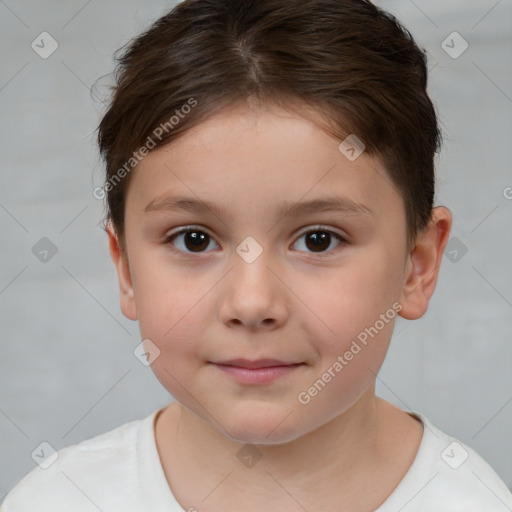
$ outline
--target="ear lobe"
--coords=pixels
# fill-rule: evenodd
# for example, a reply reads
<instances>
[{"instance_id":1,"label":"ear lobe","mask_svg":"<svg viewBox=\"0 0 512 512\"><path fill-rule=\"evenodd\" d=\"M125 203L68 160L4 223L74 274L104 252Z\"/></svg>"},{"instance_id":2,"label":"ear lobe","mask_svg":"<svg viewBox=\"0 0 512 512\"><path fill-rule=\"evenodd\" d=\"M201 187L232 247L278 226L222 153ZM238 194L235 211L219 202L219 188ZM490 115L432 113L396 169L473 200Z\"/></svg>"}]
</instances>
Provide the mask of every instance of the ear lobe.
<instances>
[{"instance_id":1,"label":"ear lobe","mask_svg":"<svg viewBox=\"0 0 512 512\"><path fill-rule=\"evenodd\" d=\"M402 308L398 314L404 318L412 320L422 317L428 309L428 304L436 285L444 249L447 244L452 224L452 216L450 211L442 205L433 209L431 220L425 229L418 235L415 246L407 258L406 281L403 287L400 301Z\"/></svg>"},{"instance_id":2,"label":"ear lobe","mask_svg":"<svg viewBox=\"0 0 512 512\"><path fill-rule=\"evenodd\" d=\"M123 313L126 317L132 320L136 320L137 316L133 285L127 255L122 249L112 224L108 223L106 229L109 239L109 248L111 257L116 269L119 284L120 296L120 306Z\"/></svg>"}]
</instances>

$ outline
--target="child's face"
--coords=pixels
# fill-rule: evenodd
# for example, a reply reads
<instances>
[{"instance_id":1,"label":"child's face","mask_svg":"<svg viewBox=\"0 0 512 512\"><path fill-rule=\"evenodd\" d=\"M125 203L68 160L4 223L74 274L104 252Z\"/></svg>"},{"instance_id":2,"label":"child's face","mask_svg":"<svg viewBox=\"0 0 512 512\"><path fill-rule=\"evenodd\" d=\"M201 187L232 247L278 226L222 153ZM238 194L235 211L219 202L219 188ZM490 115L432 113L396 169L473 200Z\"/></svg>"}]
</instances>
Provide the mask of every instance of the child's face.
<instances>
[{"instance_id":1,"label":"child's face","mask_svg":"<svg viewBox=\"0 0 512 512\"><path fill-rule=\"evenodd\" d=\"M150 366L164 387L179 401L219 431L241 442L276 443L293 440L325 424L358 402L373 399L374 379L385 357L394 324L392 304L401 301L409 267L406 246L406 222L403 201L379 162L364 153L352 162L338 150L339 142L309 121L277 109L261 111L259 116L241 107L213 117L168 146L153 151L135 168L126 198L125 228L129 267L118 267L124 293L121 298L124 315L139 320L142 338L151 340L161 352ZM214 363L240 358L255 360L273 358L289 363L302 363L273 380L259 383L243 382ZM286 204L307 202L326 197L344 199L371 209L371 213L329 210L304 211L280 216L279 212ZM180 196L202 207L193 209L164 209L164 199ZM316 393L308 391L330 367L331 374ZM166 242L166 237L185 225L191 231ZM374 328L365 345L356 338L369 327ZM304 235L308 228L318 234L316 238ZM215 206L218 214L203 206L205 202ZM352 346L353 358L344 357ZM149 203L162 205L147 210ZM348 240L340 243L335 233Z\"/></svg>"}]
</instances>

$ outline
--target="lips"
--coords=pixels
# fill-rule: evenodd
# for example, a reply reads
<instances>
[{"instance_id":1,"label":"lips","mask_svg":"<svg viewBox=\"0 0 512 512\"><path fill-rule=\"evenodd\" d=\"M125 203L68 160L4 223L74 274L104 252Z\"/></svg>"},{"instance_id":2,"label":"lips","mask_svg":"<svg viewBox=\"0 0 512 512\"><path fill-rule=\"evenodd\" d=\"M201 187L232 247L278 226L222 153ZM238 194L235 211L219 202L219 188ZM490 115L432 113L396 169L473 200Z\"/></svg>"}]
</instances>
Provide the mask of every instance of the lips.
<instances>
[{"instance_id":1,"label":"lips","mask_svg":"<svg viewBox=\"0 0 512 512\"><path fill-rule=\"evenodd\" d=\"M274 367L292 366L297 365L301 363L288 362L276 359L266 359L252 360L240 358L224 361L216 361L215 364L250 369L256 369Z\"/></svg>"},{"instance_id":2,"label":"lips","mask_svg":"<svg viewBox=\"0 0 512 512\"><path fill-rule=\"evenodd\" d=\"M248 385L252 386L259 385L269 385L276 380L295 373L301 367L306 363L297 363L284 361L276 359L263 359L253 360L238 358L240 359L234 359L222 361L212 362L214 366L218 369L225 375L233 379L240 385Z\"/></svg>"}]
</instances>

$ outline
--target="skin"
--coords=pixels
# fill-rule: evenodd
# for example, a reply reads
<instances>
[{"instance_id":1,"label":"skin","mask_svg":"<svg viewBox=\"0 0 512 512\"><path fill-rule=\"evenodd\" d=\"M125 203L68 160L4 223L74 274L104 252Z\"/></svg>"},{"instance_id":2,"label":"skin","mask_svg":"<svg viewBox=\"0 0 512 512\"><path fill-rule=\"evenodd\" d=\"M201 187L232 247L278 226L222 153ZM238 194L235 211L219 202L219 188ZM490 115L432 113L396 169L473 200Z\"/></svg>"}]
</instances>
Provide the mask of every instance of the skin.
<instances>
[{"instance_id":1,"label":"skin","mask_svg":"<svg viewBox=\"0 0 512 512\"><path fill-rule=\"evenodd\" d=\"M150 339L161 352L150 366L161 383L177 401L161 410L155 422L155 438L164 473L174 495L183 508L196 507L200 512L242 509L248 512L266 510L270 502L275 511L371 511L384 502L410 468L423 436L421 422L375 395L375 381L391 339L395 320L389 321L307 405L298 402L298 393L308 390L366 328L373 325L396 301L401 305L400 316L412 320L423 316L436 285L442 254L451 230L451 212L443 206L435 207L430 224L418 236L412 250L406 247L406 221L403 199L377 158L364 153L352 162L339 151L338 143L309 117L268 105L255 109L240 104L208 119L169 145L154 150L134 169L126 198L125 253L112 227L108 227L110 250L119 278L121 310L127 318L139 321L142 339ZM209 362L237 358L271 358L304 363L288 375L267 384L241 384ZM285 201L305 201L332 194L347 197L372 209L373 215L366 216L333 211L279 217L275 209ZM178 195L215 203L223 213L178 211L143 211L152 200ZM188 225L209 236L198 253L183 235L166 242L166 236ZM250 264L235 249L250 235L264 251ZM255 445L262 457L251 468L242 464L236 454L247 442ZM317 251L303 233L320 225L332 235ZM334 233L346 239L341 244Z\"/></svg>"}]
</instances>

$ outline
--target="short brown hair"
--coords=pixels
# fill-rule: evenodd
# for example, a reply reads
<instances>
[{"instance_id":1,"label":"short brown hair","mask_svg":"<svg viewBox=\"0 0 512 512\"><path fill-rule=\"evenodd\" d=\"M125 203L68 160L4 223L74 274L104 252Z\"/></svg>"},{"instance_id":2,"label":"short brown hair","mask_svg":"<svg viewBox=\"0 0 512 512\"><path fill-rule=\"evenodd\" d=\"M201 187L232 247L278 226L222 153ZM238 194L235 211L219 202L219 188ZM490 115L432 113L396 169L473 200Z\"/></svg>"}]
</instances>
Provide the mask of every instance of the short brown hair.
<instances>
[{"instance_id":1,"label":"short brown hair","mask_svg":"<svg viewBox=\"0 0 512 512\"><path fill-rule=\"evenodd\" d=\"M441 145L441 136L434 107L427 93L427 58L425 50L420 50L409 31L392 15L365 0L185 0L159 19L146 32L130 41L115 69L116 84L109 106L98 127L98 140L100 152L106 163L107 221L112 223L124 249L124 217L126 192L130 179L129 169L136 164L133 154L149 140L157 127L167 122L167 131L155 141L155 147L169 143L223 108L254 98L263 103L272 102L291 109L297 101L315 109L325 120L325 131L342 140L352 133L364 143L367 154L378 156L404 199L409 247L431 218L435 188L434 158ZM192 99L197 103L171 127L168 120ZM118 184L112 181L123 167L126 171Z\"/></svg>"}]
</instances>

